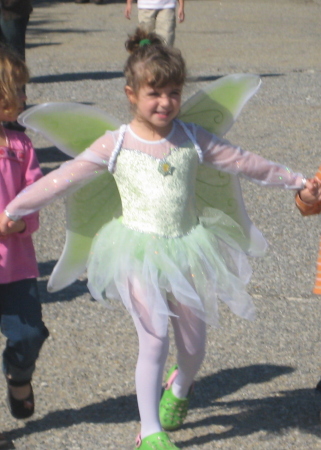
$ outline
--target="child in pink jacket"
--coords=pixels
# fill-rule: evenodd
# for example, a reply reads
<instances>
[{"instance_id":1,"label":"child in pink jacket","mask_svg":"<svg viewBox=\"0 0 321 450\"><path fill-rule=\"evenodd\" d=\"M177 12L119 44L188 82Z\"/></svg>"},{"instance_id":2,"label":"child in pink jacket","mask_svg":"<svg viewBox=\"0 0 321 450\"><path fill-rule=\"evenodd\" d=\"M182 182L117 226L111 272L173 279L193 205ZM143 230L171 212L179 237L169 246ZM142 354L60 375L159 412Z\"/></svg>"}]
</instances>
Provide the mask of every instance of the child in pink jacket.
<instances>
[{"instance_id":1,"label":"child in pink jacket","mask_svg":"<svg viewBox=\"0 0 321 450\"><path fill-rule=\"evenodd\" d=\"M34 213L16 222L11 221L8 225L8 230L0 234L0 321L1 331L7 339L6 345L3 355L3 368L8 388L8 404L12 415L16 418L23 419L31 416L34 411L34 398L31 380L40 350L49 333L42 320L42 315L37 286L38 269L31 235L38 229L39 223L38 213ZM0 124L0 210L3 211L8 202L27 186L39 179L42 175L31 141L24 133L6 129ZM0 122L15 121L18 115L23 109L23 105L26 98L23 87L28 80L28 71L24 63L20 58L5 47L0 47Z\"/></svg>"}]
</instances>

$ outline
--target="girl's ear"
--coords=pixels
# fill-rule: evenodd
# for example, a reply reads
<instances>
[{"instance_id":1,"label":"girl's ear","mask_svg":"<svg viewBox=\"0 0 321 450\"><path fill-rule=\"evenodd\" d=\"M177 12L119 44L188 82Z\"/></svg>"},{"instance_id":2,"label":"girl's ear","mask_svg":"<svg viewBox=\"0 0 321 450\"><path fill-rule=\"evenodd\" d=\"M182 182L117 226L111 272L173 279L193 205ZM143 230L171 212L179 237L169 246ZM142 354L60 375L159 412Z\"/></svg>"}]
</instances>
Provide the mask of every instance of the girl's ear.
<instances>
[{"instance_id":1,"label":"girl's ear","mask_svg":"<svg viewBox=\"0 0 321 450\"><path fill-rule=\"evenodd\" d=\"M135 95L133 88L127 85L125 87L125 93L128 99L131 104L136 104L137 100L136 93Z\"/></svg>"}]
</instances>

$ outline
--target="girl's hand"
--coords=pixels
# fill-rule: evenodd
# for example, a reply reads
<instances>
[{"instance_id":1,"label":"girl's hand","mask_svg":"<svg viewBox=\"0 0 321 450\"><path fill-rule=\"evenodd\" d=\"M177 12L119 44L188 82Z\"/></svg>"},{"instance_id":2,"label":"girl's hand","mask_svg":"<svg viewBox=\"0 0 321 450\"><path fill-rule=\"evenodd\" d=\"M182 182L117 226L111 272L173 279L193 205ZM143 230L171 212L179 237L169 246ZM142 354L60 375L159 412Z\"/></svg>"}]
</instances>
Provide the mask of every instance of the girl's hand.
<instances>
[{"instance_id":1,"label":"girl's hand","mask_svg":"<svg viewBox=\"0 0 321 450\"><path fill-rule=\"evenodd\" d=\"M299 195L301 199L304 203L311 204L311 205L321 201L321 183L319 179L315 177L307 180L306 187L299 192Z\"/></svg>"},{"instance_id":2,"label":"girl's hand","mask_svg":"<svg viewBox=\"0 0 321 450\"><path fill-rule=\"evenodd\" d=\"M3 211L0 215L0 239L4 239L5 238L9 235L15 233L19 233L24 231L26 227L25 220L21 219L17 221L13 221L8 218L4 212Z\"/></svg>"}]
</instances>

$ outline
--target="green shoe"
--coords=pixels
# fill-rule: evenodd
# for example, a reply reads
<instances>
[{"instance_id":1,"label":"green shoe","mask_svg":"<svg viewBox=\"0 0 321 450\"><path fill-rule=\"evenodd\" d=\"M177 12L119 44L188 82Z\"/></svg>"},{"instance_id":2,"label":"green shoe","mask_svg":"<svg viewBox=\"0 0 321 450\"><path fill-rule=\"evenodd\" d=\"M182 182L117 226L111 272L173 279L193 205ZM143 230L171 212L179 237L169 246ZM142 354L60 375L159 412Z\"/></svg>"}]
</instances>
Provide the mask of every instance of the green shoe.
<instances>
[{"instance_id":1,"label":"green shoe","mask_svg":"<svg viewBox=\"0 0 321 450\"><path fill-rule=\"evenodd\" d=\"M178 371L178 366L174 365L167 373L166 383L162 397L160 401L159 413L160 417L160 421L162 426L164 430L175 430L179 428L183 423L186 417L190 399L193 391L194 383L192 385L189 390L187 397L183 398L178 398L173 394L172 389L172 385L177 375Z\"/></svg>"},{"instance_id":2,"label":"green shoe","mask_svg":"<svg viewBox=\"0 0 321 450\"><path fill-rule=\"evenodd\" d=\"M139 434L136 439L136 445L135 449L139 448L141 450L179 450L179 448L172 443L168 437L167 433L163 432L158 432L147 436L143 440Z\"/></svg>"}]
</instances>

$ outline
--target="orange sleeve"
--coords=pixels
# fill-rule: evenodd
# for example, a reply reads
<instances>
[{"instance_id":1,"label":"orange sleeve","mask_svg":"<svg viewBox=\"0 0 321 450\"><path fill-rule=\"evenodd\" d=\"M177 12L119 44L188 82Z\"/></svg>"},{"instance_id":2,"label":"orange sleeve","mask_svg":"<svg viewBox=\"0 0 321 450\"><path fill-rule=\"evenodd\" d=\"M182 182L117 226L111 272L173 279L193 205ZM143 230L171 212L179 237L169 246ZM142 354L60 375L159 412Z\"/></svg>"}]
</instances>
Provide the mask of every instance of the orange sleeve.
<instances>
[{"instance_id":1,"label":"orange sleeve","mask_svg":"<svg viewBox=\"0 0 321 450\"><path fill-rule=\"evenodd\" d=\"M321 181L321 165L318 169L317 173L315 175L317 179Z\"/></svg>"},{"instance_id":2,"label":"orange sleeve","mask_svg":"<svg viewBox=\"0 0 321 450\"><path fill-rule=\"evenodd\" d=\"M321 211L321 201L314 204L310 204L304 203L300 197L299 192L297 192L295 199L296 205L300 211L302 215L306 216L308 215L319 214ZM315 282L314 286L313 293L317 295L321 295L321 239L320 237L319 245L319 249L317 262ZM321 166L320 166L315 176L321 181Z\"/></svg>"},{"instance_id":3,"label":"orange sleeve","mask_svg":"<svg viewBox=\"0 0 321 450\"><path fill-rule=\"evenodd\" d=\"M320 237L319 250L317 262L316 272L315 283L313 291L314 294L321 295L321 239Z\"/></svg>"},{"instance_id":4,"label":"orange sleeve","mask_svg":"<svg viewBox=\"0 0 321 450\"><path fill-rule=\"evenodd\" d=\"M319 214L321 211L321 202L318 202L314 204L308 204L302 201L302 200L299 195L299 193L297 193L295 199L296 206L297 206L301 214L304 216Z\"/></svg>"},{"instance_id":5,"label":"orange sleeve","mask_svg":"<svg viewBox=\"0 0 321 450\"><path fill-rule=\"evenodd\" d=\"M308 204L302 201L298 192L296 195L295 200L296 205L303 216L313 215L321 213L321 202L318 202L314 204ZM315 175L321 182L321 165Z\"/></svg>"}]
</instances>

